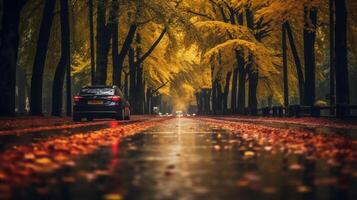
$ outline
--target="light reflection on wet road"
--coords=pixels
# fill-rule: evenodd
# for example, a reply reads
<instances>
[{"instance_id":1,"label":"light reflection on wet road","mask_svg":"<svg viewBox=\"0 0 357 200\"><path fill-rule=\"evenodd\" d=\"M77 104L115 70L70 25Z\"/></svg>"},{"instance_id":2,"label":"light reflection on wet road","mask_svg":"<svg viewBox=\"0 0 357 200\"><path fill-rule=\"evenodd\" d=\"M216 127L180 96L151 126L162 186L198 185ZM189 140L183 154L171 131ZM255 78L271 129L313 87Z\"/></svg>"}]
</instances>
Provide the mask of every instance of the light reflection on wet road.
<instances>
[{"instance_id":1,"label":"light reflection on wet road","mask_svg":"<svg viewBox=\"0 0 357 200\"><path fill-rule=\"evenodd\" d=\"M285 154L284 152L276 152L264 151L256 141L246 141L238 134L229 133L218 128L212 128L197 120L182 118L177 118L165 122L160 126L155 127L141 133L117 141L109 148L103 148L90 155L83 157L78 161L76 166L64 168L53 174L44 176L37 184L27 188L18 188L14 198L19 199L136 199L144 200L161 199L252 199L356 199L357 179L341 172L341 166L337 167L328 166L323 160L308 160L302 156ZM288 168L293 163L298 163L303 166L301 170L292 170Z\"/></svg>"}]
</instances>

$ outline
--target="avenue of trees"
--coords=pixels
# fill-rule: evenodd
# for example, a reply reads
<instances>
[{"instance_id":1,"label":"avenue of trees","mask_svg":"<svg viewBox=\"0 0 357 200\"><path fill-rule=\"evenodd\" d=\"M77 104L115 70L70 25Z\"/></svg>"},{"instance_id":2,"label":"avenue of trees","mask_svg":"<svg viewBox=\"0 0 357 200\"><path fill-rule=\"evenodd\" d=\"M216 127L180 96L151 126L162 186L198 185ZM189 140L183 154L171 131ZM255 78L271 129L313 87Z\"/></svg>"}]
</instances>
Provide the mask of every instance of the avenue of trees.
<instances>
[{"instance_id":1,"label":"avenue of trees","mask_svg":"<svg viewBox=\"0 0 357 200\"><path fill-rule=\"evenodd\" d=\"M348 84L357 79L357 46L354 40L357 35L357 17L354 13L357 9L357 3L351 0L194 0L26 0L0 0L0 114L5 117L27 112L31 115L50 114L54 116L71 115L72 95L85 85L118 85L129 99L134 113L139 114L150 113L153 105L160 105L162 111L169 111L171 107L175 109L185 109L188 105L206 102L204 106L207 113L220 114L231 113L242 114L248 107L249 113L255 115L259 107L277 105L288 106L294 104L310 106L321 103L339 107L356 103L355 86ZM337 116L346 115L345 110L337 110Z\"/></svg>"},{"instance_id":2,"label":"avenue of trees","mask_svg":"<svg viewBox=\"0 0 357 200\"><path fill-rule=\"evenodd\" d=\"M353 49L355 45L352 39L355 35L350 26L355 27L355 17L351 13L357 7L353 1L337 0L309 0L299 1L289 0L285 1L275 0L271 1L257 0L242 0L220 1L210 0L201 2L201 6L194 10L189 11L200 17L198 26L205 31L210 32L206 35L206 41L211 41L207 46L205 42L205 55L207 64L211 65L212 79L212 85L210 97L203 89L198 101L205 102L211 97L211 113L227 113L230 107L230 112L242 114L248 110L249 114L256 114L259 105L271 107L273 103L287 107L292 104L298 104L308 106L313 106L319 103L329 104L338 108L350 105L350 77L355 78L355 53ZM337 109L337 116L347 115L347 109ZM327 81L329 90L322 88L319 84ZM325 94L318 93L317 88L323 90ZM230 96L230 105L227 103ZM353 75L348 75L351 70Z\"/></svg>"}]
</instances>

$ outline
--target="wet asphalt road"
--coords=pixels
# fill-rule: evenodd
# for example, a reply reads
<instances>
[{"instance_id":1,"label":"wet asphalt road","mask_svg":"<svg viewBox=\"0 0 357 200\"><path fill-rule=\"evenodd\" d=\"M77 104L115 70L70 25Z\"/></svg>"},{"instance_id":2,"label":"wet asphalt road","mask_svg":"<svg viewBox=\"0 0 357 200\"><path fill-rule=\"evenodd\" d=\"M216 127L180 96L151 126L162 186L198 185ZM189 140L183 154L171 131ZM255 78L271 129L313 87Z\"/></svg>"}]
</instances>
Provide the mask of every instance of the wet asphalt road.
<instances>
[{"instance_id":1,"label":"wet asphalt road","mask_svg":"<svg viewBox=\"0 0 357 200\"><path fill-rule=\"evenodd\" d=\"M197 120L185 118L176 118L164 122L160 125L129 137L120 139L110 147L104 147L89 155L79 159L74 167L63 168L55 173L41 177L41 181L27 188L17 188L14 199L83 199L87 200L112 199L168 200L173 199L206 199L210 200L221 199L307 199L357 199L357 182L356 177L344 176L338 168L331 167L321 160L308 160L301 156L278 153L274 154L258 149L259 156L253 156L247 159L242 152L242 148L254 151L257 144L253 141L246 141L238 134L233 134L217 128L212 128ZM323 178L327 180L332 177L338 177L339 184L326 184L318 185L314 184L315 180ZM294 162L298 162L303 166L303 170L291 171L287 168ZM230 146L226 149L217 149L218 145L222 147ZM233 144L229 141L238 141Z\"/></svg>"}]
</instances>

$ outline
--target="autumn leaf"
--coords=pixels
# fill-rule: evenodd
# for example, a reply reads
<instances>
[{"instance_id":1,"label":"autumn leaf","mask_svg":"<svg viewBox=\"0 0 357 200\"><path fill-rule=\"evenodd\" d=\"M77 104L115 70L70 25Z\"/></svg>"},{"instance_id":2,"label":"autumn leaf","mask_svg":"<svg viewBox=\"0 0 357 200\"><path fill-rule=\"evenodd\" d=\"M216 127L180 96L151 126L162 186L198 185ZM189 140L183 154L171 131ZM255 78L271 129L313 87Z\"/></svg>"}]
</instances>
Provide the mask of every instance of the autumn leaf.
<instances>
[{"instance_id":1,"label":"autumn leaf","mask_svg":"<svg viewBox=\"0 0 357 200\"><path fill-rule=\"evenodd\" d=\"M104 195L103 199L106 200L122 200L122 196L121 195L117 193L112 193L114 194L108 194Z\"/></svg>"},{"instance_id":2,"label":"autumn leaf","mask_svg":"<svg viewBox=\"0 0 357 200\"><path fill-rule=\"evenodd\" d=\"M47 165L53 162L49 159L47 158L38 158L40 159L36 159L35 162L38 164L45 165Z\"/></svg>"},{"instance_id":3,"label":"autumn leaf","mask_svg":"<svg viewBox=\"0 0 357 200\"><path fill-rule=\"evenodd\" d=\"M302 166L299 164L291 164L289 167L289 169L295 171L302 170Z\"/></svg>"},{"instance_id":4,"label":"autumn leaf","mask_svg":"<svg viewBox=\"0 0 357 200\"><path fill-rule=\"evenodd\" d=\"M311 191L311 188L307 186L303 185L302 186L298 186L297 191L300 193L307 193Z\"/></svg>"},{"instance_id":5,"label":"autumn leaf","mask_svg":"<svg viewBox=\"0 0 357 200\"><path fill-rule=\"evenodd\" d=\"M250 158L248 157L252 157L256 154L252 151L245 151L244 154L245 157Z\"/></svg>"}]
</instances>

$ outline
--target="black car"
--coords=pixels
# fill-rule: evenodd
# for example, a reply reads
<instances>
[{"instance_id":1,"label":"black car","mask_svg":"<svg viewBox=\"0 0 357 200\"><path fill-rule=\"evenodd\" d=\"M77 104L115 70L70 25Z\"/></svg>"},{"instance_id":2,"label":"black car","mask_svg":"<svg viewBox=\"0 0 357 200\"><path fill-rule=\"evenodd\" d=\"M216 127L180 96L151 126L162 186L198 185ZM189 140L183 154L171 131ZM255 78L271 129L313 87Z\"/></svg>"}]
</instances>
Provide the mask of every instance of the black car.
<instances>
[{"instance_id":1,"label":"black car","mask_svg":"<svg viewBox=\"0 0 357 200\"><path fill-rule=\"evenodd\" d=\"M74 96L73 115L73 121L80 121L83 117L90 121L96 118L113 118L119 120L130 120L130 105L124 96L121 90L116 86L89 86L81 89L78 95Z\"/></svg>"}]
</instances>

